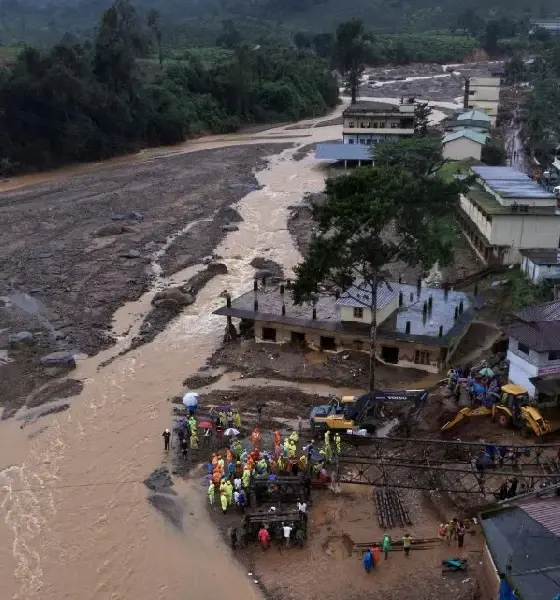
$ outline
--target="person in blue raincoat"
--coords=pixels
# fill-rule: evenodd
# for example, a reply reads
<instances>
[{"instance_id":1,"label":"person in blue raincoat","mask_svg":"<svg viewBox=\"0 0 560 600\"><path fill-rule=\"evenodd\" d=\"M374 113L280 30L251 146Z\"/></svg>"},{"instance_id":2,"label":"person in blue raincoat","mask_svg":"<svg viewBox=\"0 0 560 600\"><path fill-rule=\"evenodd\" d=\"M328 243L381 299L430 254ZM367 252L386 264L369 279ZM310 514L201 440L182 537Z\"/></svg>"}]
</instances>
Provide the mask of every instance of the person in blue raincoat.
<instances>
[{"instance_id":1,"label":"person in blue raincoat","mask_svg":"<svg viewBox=\"0 0 560 600\"><path fill-rule=\"evenodd\" d=\"M369 549L364 553L363 562L364 568L367 573L370 573L373 565L373 557L371 552Z\"/></svg>"}]
</instances>

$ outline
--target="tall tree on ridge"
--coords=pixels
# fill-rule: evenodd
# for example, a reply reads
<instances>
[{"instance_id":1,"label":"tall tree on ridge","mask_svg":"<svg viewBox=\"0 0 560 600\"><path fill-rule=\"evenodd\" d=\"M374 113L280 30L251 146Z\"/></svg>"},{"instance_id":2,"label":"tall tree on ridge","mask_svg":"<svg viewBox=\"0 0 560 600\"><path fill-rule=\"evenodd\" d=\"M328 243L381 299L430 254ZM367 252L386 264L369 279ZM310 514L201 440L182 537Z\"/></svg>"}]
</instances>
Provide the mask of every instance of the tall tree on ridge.
<instances>
[{"instance_id":1,"label":"tall tree on ridge","mask_svg":"<svg viewBox=\"0 0 560 600\"><path fill-rule=\"evenodd\" d=\"M351 103L355 104L357 101L358 90L360 82L360 77L364 70L367 53L367 43L365 39L364 26L362 19L353 19L337 25L334 55L335 63L343 78L346 86L350 89L351 95Z\"/></svg>"}]
</instances>

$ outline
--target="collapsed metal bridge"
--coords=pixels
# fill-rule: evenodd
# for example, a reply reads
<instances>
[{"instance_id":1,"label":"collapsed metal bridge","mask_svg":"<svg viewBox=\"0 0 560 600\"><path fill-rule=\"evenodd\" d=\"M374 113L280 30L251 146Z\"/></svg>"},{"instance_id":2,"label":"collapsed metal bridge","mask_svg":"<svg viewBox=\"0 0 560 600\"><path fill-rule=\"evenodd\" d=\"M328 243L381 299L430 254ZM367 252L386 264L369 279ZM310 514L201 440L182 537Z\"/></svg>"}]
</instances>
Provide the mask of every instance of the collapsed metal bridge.
<instances>
[{"instance_id":1,"label":"collapsed metal bridge","mask_svg":"<svg viewBox=\"0 0 560 600\"><path fill-rule=\"evenodd\" d=\"M503 483L508 483L515 477L518 481L518 494L560 483L560 444L507 446L503 460L499 460L499 445L493 444L496 458L492 464L482 464L480 459L489 449L489 444L425 439L397 438L369 438L372 443L353 449L343 446L343 452L335 457L335 481L339 483L356 484L392 488L416 489L467 494L496 495Z\"/></svg>"}]
</instances>

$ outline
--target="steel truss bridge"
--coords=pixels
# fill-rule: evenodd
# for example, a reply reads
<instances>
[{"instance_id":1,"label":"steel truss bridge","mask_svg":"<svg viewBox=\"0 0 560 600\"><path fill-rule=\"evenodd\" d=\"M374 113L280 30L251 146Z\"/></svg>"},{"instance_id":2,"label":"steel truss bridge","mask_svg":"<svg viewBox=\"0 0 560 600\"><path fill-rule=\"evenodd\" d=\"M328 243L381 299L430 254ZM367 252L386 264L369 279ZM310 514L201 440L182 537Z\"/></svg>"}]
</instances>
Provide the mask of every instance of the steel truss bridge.
<instances>
[{"instance_id":1,"label":"steel truss bridge","mask_svg":"<svg viewBox=\"0 0 560 600\"><path fill-rule=\"evenodd\" d=\"M336 483L359 484L373 486L423 490L492 496L497 493L503 483L515 477L518 481L518 494L560 483L560 444L506 446L508 454L502 463L497 460L483 469L477 468L477 461L487 450L489 444L423 439L401 438L369 438L372 442L366 446L363 442L353 449L343 445L343 451L335 457L335 469L334 478ZM494 444L498 456L499 444Z\"/></svg>"}]
</instances>

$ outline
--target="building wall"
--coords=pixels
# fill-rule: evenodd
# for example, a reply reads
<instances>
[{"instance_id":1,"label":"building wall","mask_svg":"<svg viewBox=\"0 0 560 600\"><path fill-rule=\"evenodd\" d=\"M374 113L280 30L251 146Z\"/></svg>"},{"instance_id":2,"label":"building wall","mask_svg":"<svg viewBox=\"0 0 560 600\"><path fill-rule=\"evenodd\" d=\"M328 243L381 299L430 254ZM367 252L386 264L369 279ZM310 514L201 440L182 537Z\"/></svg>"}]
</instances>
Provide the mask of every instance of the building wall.
<instances>
[{"instance_id":1,"label":"building wall","mask_svg":"<svg viewBox=\"0 0 560 600\"><path fill-rule=\"evenodd\" d=\"M486 544L485 544L482 556L482 563L479 578L479 589L481 593L481 600L496 600L498 597L500 582L496 567L489 550Z\"/></svg>"},{"instance_id":2,"label":"building wall","mask_svg":"<svg viewBox=\"0 0 560 600\"><path fill-rule=\"evenodd\" d=\"M461 160L469 158L473 158L480 161L481 155L482 145L472 140L463 137L444 144L442 152L444 159L455 160Z\"/></svg>"},{"instance_id":3,"label":"building wall","mask_svg":"<svg viewBox=\"0 0 560 600\"><path fill-rule=\"evenodd\" d=\"M347 335L305 327L293 326L272 322L256 321L254 328L256 341L267 343L263 338L263 328L274 328L276 332L276 343L290 343L292 339L292 332L305 334L305 342L312 348L317 350L321 349L321 336L335 338L336 351L347 349L369 352L369 336ZM444 366L441 362L441 349L437 347L427 346L402 340L395 340L378 337L378 356L381 360L383 346L399 349L399 363L392 366L408 368L412 367L431 373L437 373ZM416 362L417 358L423 362Z\"/></svg>"},{"instance_id":4,"label":"building wall","mask_svg":"<svg viewBox=\"0 0 560 600\"><path fill-rule=\"evenodd\" d=\"M461 207L473 222L482 235L489 241L492 234L492 221L488 220L486 216L478 209L477 205L470 201L468 197L461 195L460 202Z\"/></svg>"},{"instance_id":5,"label":"building wall","mask_svg":"<svg viewBox=\"0 0 560 600\"><path fill-rule=\"evenodd\" d=\"M394 136L383 134L359 133L343 133L343 143L359 144L366 145L374 145L377 143L384 141L393 137L402 137L400 136Z\"/></svg>"},{"instance_id":6,"label":"building wall","mask_svg":"<svg viewBox=\"0 0 560 600\"><path fill-rule=\"evenodd\" d=\"M528 379L532 377L552 375L560 373L560 360L549 360L549 351L539 353L529 348L529 355L520 351L518 341L514 338L510 338L508 348L507 358L510 362L509 373L509 380L526 388L533 398L536 392L534 385Z\"/></svg>"},{"instance_id":7,"label":"building wall","mask_svg":"<svg viewBox=\"0 0 560 600\"><path fill-rule=\"evenodd\" d=\"M546 265L538 265L533 262L527 257L522 257L521 266L523 272L529 280L536 284L542 280L548 278L555 278L560 277L560 264Z\"/></svg>"},{"instance_id":8,"label":"building wall","mask_svg":"<svg viewBox=\"0 0 560 600\"><path fill-rule=\"evenodd\" d=\"M342 306L339 308L341 321L350 321L362 323L370 325L371 321L371 311L368 307L363 307L363 315L361 319L354 316L354 307ZM384 322L398 307L398 296L395 295L387 305L377 311L377 321L378 325Z\"/></svg>"}]
</instances>

